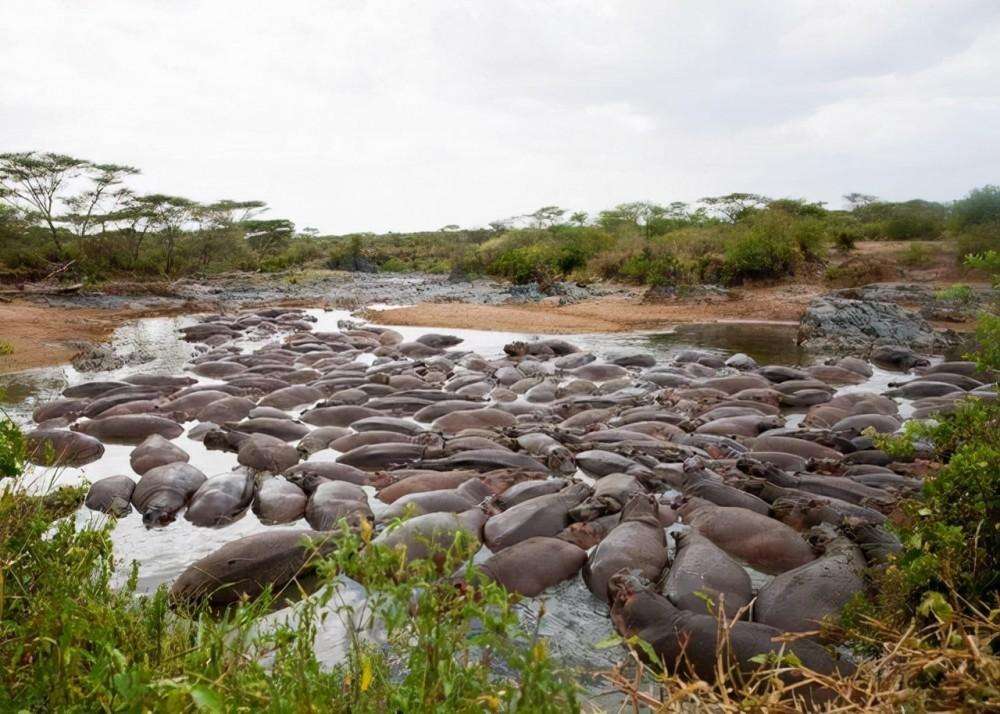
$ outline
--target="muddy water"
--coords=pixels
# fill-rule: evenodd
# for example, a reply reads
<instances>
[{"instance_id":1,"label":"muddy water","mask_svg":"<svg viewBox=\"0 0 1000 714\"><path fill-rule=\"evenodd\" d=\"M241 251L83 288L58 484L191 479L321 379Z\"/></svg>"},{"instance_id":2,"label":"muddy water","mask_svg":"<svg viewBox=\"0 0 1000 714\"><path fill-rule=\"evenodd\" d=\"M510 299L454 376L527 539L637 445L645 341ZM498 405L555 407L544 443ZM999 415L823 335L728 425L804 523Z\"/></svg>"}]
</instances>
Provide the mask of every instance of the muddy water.
<instances>
[{"instance_id":1,"label":"muddy water","mask_svg":"<svg viewBox=\"0 0 1000 714\"><path fill-rule=\"evenodd\" d=\"M121 378L138 372L179 374L196 349L178 338L177 328L192 323L190 317L148 318L122 327L114 335L114 345L119 354L150 354L153 360L110 372L81 374L70 366L43 369L0 377L4 409L22 424L29 425L34 407L57 396L65 387L85 381ZM721 323L706 325L683 325L670 332L576 335L573 342L600 355L622 348L643 349L665 359L683 348L711 349L722 353L745 352L763 364L808 364L816 359L797 349L793 324ZM176 578L186 566L230 541L266 529L250 511L242 519L223 529L196 528L181 517L166 529L146 530L136 513L117 522L111 535L119 565L118 578L126 577L134 561L138 564L139 591L147 592ZM530 627L543 609L539 632L551 638L552 649L567 664L590 672L611 667L619 658L618 650L596 650L594 645L612 633L605 605L594 599L578 577L550 591L544 598L526 600L518 606ZM132 446L106 445L106 455L98 462L78 468L55 470L37 468L28 475L32 487L38 489L121 474L133 475L128 461ZM357 583L340 582L326 622L315 643L319 659L331 664L343 657L348 625L335 610L346 604L360 606L364 597ZM537 337L532 334L454 329L446 331L465 338L460 347L490 357L501 355L503 344ZM235 460L233 454L206 450L202 444L183 435L174 442L191 455L190 463L210 476L231 470ZM316 331L336 331L338 321L350 317L349 312L313 310ZM882 391L900 374L877 370L869 383L841 389ZM75 515L80 525L101 523L105 517L83 508ZM431 330L417 327L395 327L409 340ZM263 343L244 339L239 345L246 352ZM804 410L786 415L791 426L801 420ZM337 454L330 450L314 455L313 459L334 459ZM752 574L756 584L763 583L763 576ZM383 504L373 500L375 513ZM285 610L274 619L290 616ZM304 520L294 525L308 527Z\"/></svg>"}]
</instances>

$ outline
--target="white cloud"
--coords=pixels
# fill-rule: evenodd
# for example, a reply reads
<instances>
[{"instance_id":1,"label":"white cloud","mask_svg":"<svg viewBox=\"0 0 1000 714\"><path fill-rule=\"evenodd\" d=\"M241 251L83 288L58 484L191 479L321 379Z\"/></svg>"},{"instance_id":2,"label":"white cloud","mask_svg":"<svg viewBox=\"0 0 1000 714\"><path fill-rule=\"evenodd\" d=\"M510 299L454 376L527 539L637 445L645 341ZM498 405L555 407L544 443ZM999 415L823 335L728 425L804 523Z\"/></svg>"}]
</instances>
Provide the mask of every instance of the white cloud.
<instances>
[{"instance_id":1,"label":"white cloud","mask_svg":"<svg viewBox=\"0 0 1000 714\"><path fill-rule=\"evenodd\" d=\"M204 2L4 0L0 37L0 149L53 149L142 167L141 189L185 194L198 199L263 198L280 215L329 231L435 228L452 222L473 226L549 203L591 210L638 198L668 201L743 189L837 202L842 193L856 189L892 198L954 198L976 185L1000 181L1000 7L993 0L940 2L573 2L245 2Z\"/></svg>"}]
</instances>

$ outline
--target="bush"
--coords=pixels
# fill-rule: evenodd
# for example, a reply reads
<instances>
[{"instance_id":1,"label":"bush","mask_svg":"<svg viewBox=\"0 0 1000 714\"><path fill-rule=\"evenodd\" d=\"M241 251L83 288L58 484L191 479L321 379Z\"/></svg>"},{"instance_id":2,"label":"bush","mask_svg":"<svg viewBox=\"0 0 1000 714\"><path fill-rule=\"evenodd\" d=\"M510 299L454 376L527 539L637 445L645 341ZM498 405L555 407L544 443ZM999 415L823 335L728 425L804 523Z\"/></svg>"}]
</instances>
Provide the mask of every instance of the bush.
<instances>
[{"instance_id":1,"label":"bush","mask_svg":"<svg viewBox=\"0 0 1000 714\"><path fill-rule=\"evenodd\" d=\"M951 218L950 223L955 231L964 231L974 226L989 225L1000 225L1000 185L987 185L986 186L972 190L965 198L955 202L951 210Z\"/></svg>"},{"instance_id":2,"label":"bush","mask_svg":"<svg viewBox=\"0 0 1000 714\"><path fill-rule=\"evenodd\" d=\"M915 268L928 267L933 261L932 251L925 246L919 243L910 243L898 256L899 262L906 266Z\"/></svg>"},{"instance_id":3,"label":"bush","mask_svg":"<svg viewBox=\"0 0 1000 714\"><path fill-rule=\"evenodd\" d=\"M832 265L825 270L825 280L831 284L841 287L855 287L876 282L882 282L893 278L896 272L893 266L882 259L870 256L857 256L837 265Z\"/></svg>"},{"instance_id":4,"label":"bush","mask_svg":"<svg viewBox=\"0 0 1000 714\"><path fill-rule=\"evenodd\" d=\"M970 226L957 236L957 259L960 264L964 263L968 256L986 253L990 250L996 250L1000 243L1000 222L994 222Z\"/></svg>"},{"instance_id":5,"label":"bush","mask_svg":"<svg viewBox=\"0 0 1000 714\"><path fill-rule=\"evenodd\" d=\"M787 275L794 270L798 257L796 244L790 235L788 219L765 215L751 223L749 230L731 242L725 249L724 256L723 277L726 282L731 284L756 279L773 279Z\"/></svg>"}]
</instances>

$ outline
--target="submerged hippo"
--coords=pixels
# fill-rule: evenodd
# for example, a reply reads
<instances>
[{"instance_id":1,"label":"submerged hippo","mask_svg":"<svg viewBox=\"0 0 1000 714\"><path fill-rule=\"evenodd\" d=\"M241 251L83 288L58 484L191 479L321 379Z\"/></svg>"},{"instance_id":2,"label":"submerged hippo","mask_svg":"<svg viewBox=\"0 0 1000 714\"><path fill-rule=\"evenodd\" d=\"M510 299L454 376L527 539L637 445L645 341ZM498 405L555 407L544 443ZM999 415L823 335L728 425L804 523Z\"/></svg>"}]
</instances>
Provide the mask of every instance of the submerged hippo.
<instances>
[{"instance_id":1,"label":"submerged hippo","mask_svg":"<svg viewBox=\"0 0 1000 714\"><path fill-rule=\"evenodd\" d=\"M142 515L144 525L148 528L161 527L174 521L178 512L188 503L194 494L206 480L205 475L198 469L185 463L173 463L153 468L142 475L132 494L132 502L137 511Z\"/></svg>"},{"instance_id":2,"label":"submerged hippo","mask_svg":"<svg viewBox=\"0 0 1000 714\"><path fill-rule=\"evenodd\" d=\"M191 458L185 451L158 434L153 434L147 438L130 453L130 464L135 473L142 475L153 468L171 463L182 462L188 462Z\"/></svg>"},{"instance_id":3,"label":"submerged hippo","mask_svg":"<svg viewBox=\"0 0 1000 714\"><path fill-rule=\"evenodd\" d=\"M720 625L716 617L679 609L654 590L646 580L623 571L612 577L609 587L612 597L611 618L616 631L624 638L636 637L650 645L658 660L648 662L655 666L664 666L672 674L692 674L709 682L714 681L718 673L717 664L719 629ZM824 675L839 673L848 674L854 669L849 665L835 661L822 646L808 640L780 641L781 631L763 624L737 621L728 626L729 658L744 677L759 669L762 656L791 652L804 667ZM810 683L799 690L815 704L827 701L834 695L828 691ZM801 682L801 675L793 669L786 669L780 676L789 683ZM648 660L649 656L643 650L639 655Z\"/></svg>"},{"instance_id":4,"label":"submerged hippo","mask_svg":"<svg viewBox=\"0 0 1000 714\"><path fill-rule=\"evenodd\" d=\"M196 526L207 527L219 527L227 525L241 518L249 507L254 496L254 480L248 473L232 472L211 477L202 484L192 497L184 517Z\"/></svg>"},{"instance_id":5,"label":"submerged hippo","mask_svg":"<svg viewBox=\"0 0 1000 714\"><path fill-rule=\"evenodd\" d=\"M82 433L61 429L46 429L33 430L25 435L26 457L30 463L46 466L82 466L98 460L104 455L105 448L97 439Z\"/></svg>"},{"instance_id":6,"label":"submerged hippo","mask_svg":"<svg viewBox=\"0 0 1000 714\"><path fill-rule=\"evenodd\" d=\"M76 423L71 428L75 431L89 435L104 442L115 443L139 444L151 435L158 435L168 440L176 438L184 432L183 427L175 421L162 417L146 414L132 414L92 419Z\"/></svg>"},{"instance_id":7,"label":"submerged hippo","mask_svg":"<svg viewBox=\"0 0 1000 714\"><path fill-rule=\"evenodd\" d=\"M430 558L440 565L444 564L459 532L463 533L475 543L481 542L483 529L487 516L482 510L476 508L460 513L431 513L412 518L395 527L385 530L372 541L374 546L403 550L405 562Z\"/></svg>"},{"instance_id":8,"label":"submerged hippo","mask_svg":"<svg viewBox=\"0 0 1000 714\"><path fill-rule=\"evenodd\" d=\"M814 535L825 542L823 555L812 562L778 575L760 590L754 608L754 620L786 632L806 632L818 629L825 618L835 617L853 596L866 588L863 574L868 564L858 546L829 526L814 529Z\"/></svg>"},{"instance_id":9,"label":"submerged hippo","mask_svg":"<svg viewBox=\"0 0 1000 714\"><path fill-rule=\"evenodd\" d=\"M222 608L236 603L245 598L255 599L269 588L273 595L279 595L291 584L306 585L320 558L335 549L335 541L332 534L313 533L301 530L278 529L253 534L228 543L212 553L188 566L170 588L170 597L176 604L193 607L203 603L215 608Z\"/></svg>"},{"instance_id":10,"label":"submerged hippo","mask_svg":"<svg viewBox=\"0 0 1000 714\"><path fill-rule=\"evenodd\" d=\"M285 478L299 487L307 493L311 493L321 484L326 481L339 481L346 482L360 486L369 485L368 473L349 465L337 462L319 461L306 461L287 469L284 473Z\"/></svg>"},{"instance_id":11,"label":"submerged hippo","mask_svg":"<svg viewBox=\"0 0 1000 714\"><path fill-rule=\"evenodd\" d=\"M456 488L467 481L478 476L478 472L470 471L453 471L449 472L431 471L418 471L409 474L404 478L379 488L377 495L380 500L388 504L392 504L398 499L409 494L446 489Z\"/></svg>"},{"instance_id":12,"label":"submerged hippo","mask_svg":"<svg viewBox=\"0 0 1000 714\"><path fill-rule=\"evenodd\" d=\"M730 555L746 563L751 567L764 573L777 574L811 562L815 556L810 546L794 529L769 517L743 508L721 507L699 498L690 498L683 501L679 509L684 523L691 526Z\"/></svg>"},{"instance_id":13,"label":"submerged hippo","mask_svg":"<svg viewBox=\"0 0 1000 714\"><path fill-rule=\"evenodd\" d=\"M572 509L569 514L571 519L575 521L586 521L593 520L601 516L620 512L628 501L636 495L645 494L646 490L636 477L628 474L612 474L598 480L595 485L593 494L583 502Z\"/></svg>"},{"instance_id":14,"label":"submerged hippo","mask_svg":"<svg viewBox=\"0 0 1000 714\"><path fill-rule=\"evenodd\" d=\"M741 611L746 618L748 605L753 597L752 583L746 570L708 539L693 530L671 534L676 544L676 552L663 586L663 593L670 602L680 609L716 616L720 607L728 620L733 620Z\"/></svg>"},{"instance_id":15,"label":"submerged hippo","mask_svg":"<svg viewBox=\"0 0 1000 714\"><path fill-rule=\"evenodd\" d=\"M135 485L134 479L124 475L117 475L100 479L92 484L85 499L85 505L90 509L122 518L131 512L131 500Z\"/></svg>"},{"instance_id":16,"label":"submerged hippo","mask_svg":"<svg viewBox=\"0 0 1000 714\"><path fill-rule=\"evenodd\" d=\"M486 545L495 552L533 536L555 536L569 524L569 511L589 496L591 491L585 484L575 483L556 493L536 497L518 504L499 514L493 516L485 523L484 534Z\"/></svg>"},{"instance_id":17,"label":"submerged hippo","mask_svg":"<svg viewBox=\"0 0 1000 714\"><path fill-rule=\"evenodd\" d=\"M293 522L303 517L308 499L304 491L294 484L280 477L269 477L263 479L257 489L252 506L253 512L264 525L275 525Z\"/></svg>"},{"instance_id":18,"label":"submerged hippo","mask_svg":"<svg viewBox=\"0 0 1000 714\"><path fill-rule=\"evenodd\" d=\"M636 570L651 580L657 580L669 560L665 535L658 516L659 505L654 495L635 495L622 509L620 522L597 546L589 556L583 571L583 580L592 593L605 602L609 601L608 582L613 575L623 569Z\"/></svg>"},{"instance_id":19,"label":"submerged hippo","mask_svg":"<svg viewBox=\"0 0 1000 714\"><path fill-rule=\"evenodd\" d=\"M351 526L358 526L362 520L372 521L373 517L365 492L359 485L342 481L325 481L317 486L310 497L305 510L305 517L313 529L321 531L338 529L342 520Z\"/></svg>"},{"instance_id":20,"label":"submerged hippo","mask_svg":"<svg viewBox=\"0 0 1000 714\"><path fill-rule=\"evenodd\" d=\"M477 478L467 480L455 488L412 493L399 498L379 515L379 521L386 522L409 515L418 515L434 512L463 512L476 506L492 495L492 491Z\"/></svg>"},{"instance_id":21,"label":"submerged hippo","mask_svg":"<svg viewBox=\"0 0 1000 714\"><path fill-rule=\"evenodd\" d=\"M570 542L551 537L531 537L495 554L477 566L483 574L502 585L509 591L528 597L534 597L563 581L573 577L580 571L587 559L586 551Z\"/></svg>"},{"instance_id":22,"label":"submerged hippo","mask_svg":"<svg viewBox=\"0 0 1000 714\"><path fill-rule=\"evenodd\" d=\"M242 465L256 471L275 473L282 473L299 462L299 453L296 448L277 438L264 434L252 434L242 440L238 449L238 462Z\"/></svg>"}]
</instances>

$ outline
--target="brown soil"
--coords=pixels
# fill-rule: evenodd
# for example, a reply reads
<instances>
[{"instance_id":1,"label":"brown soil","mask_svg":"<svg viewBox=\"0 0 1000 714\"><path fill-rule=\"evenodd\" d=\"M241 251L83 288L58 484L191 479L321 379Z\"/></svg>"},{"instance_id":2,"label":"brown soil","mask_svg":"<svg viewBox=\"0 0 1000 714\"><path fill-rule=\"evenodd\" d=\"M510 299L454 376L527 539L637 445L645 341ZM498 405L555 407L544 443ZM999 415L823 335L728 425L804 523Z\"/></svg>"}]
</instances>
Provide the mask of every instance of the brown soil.
<instances>
[{"instance_id":1,"label":"brown soil","mask_svg":"<svg viewBox=\"0 0 1000 714\"><path fill-rule=\"evenodd\" d=\"M792 284L779 286L751 288L732 291L732 299L716 302L694 299L647 303L620 297L600 298L562 306L547 304L486 305L463 303L424 303L409 307L364 311L365 318L391 325L468 328L520 332L539 332L559 334L598 332L616 332L658 328L678 323L735 320L797 321L811 298L823 292L823 287L815 285Z\"/></svg>"}]
</instances>

